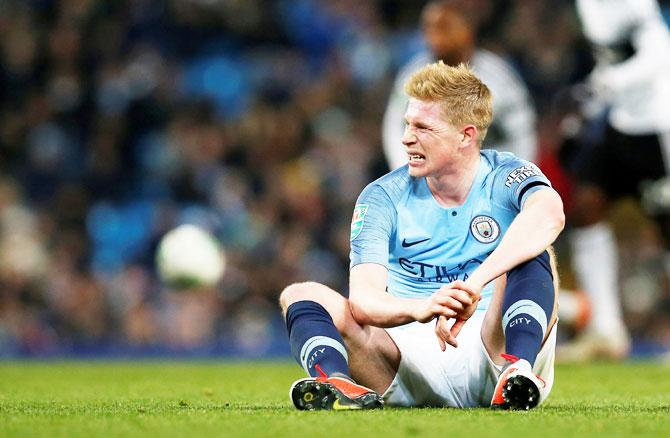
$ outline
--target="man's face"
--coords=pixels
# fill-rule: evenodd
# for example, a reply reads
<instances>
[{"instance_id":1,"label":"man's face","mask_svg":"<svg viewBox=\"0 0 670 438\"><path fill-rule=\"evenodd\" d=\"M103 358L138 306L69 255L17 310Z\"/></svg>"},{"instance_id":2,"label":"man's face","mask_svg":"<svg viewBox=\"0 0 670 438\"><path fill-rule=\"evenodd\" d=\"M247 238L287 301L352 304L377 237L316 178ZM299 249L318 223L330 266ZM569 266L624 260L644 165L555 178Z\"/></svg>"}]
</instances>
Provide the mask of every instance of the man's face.
<instances>
[{"instance_id":1,"label":"man's face","mask_svg":"<svg viewBox=\"0 0 670 438\"><path fill-rule=\"evenodd\" d=\"M461 62L466 62L469 53L473 44L473 35L472 30L463 17L451 9L438 5L433 4L427 7L422 16L422 28L425 40L430 50L435 57L442 60L449 65L455 65Z\"/></svg>"},{"instance_id":2,"label":"man's face","mask_svg":"<svg viewBox=\"0 0 670 438\"><path fill-rule=\"evenodd\" d=\"M402 140L408 155L409 171L410 175L416 177L437 176L440 172L454 163L462 135L449 123L445 119L444 111L440 103L432 101L425 101L414 98L410 98L405 115L406 127Z\"/></svg>"}]
</instances>

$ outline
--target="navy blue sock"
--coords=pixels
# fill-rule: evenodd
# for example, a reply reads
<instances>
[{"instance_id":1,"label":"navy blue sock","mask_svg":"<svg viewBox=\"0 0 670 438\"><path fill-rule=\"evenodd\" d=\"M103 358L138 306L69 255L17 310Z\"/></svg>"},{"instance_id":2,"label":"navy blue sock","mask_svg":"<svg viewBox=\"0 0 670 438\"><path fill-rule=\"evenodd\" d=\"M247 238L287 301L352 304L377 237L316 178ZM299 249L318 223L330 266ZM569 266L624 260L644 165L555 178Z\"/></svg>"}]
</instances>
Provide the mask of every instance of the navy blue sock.
<instances>
[{"instance_id":1,"label":"navy blue sock","mask_svg":"<svg viewBox=\"0 0 670 438\"><path fill-rule=\"evenodd\" d=\"M330 376L335 373L343 375L350 376L348 364L348 358L343 339L335 326L331 316L321 305L313 301L298 301L289 306L286 313L286 321L292 353L295 358L311 377Z\"/></svg>"},{"instance_id":2,"label":"navy blue sock","mask_svg":"<svg viewBox=\"0 0 670 438\"><path fill-rule=\"evenodd\" d=\"M507 281L503 303L503 330L505 334L505 345L506 353L526 360L533 365L540 350L542 341L547 331L549 322L553 311L555 294L552 273L548 254L546 251L538 256L512 269L507 275Z\"/></svg>"}]
</instances>

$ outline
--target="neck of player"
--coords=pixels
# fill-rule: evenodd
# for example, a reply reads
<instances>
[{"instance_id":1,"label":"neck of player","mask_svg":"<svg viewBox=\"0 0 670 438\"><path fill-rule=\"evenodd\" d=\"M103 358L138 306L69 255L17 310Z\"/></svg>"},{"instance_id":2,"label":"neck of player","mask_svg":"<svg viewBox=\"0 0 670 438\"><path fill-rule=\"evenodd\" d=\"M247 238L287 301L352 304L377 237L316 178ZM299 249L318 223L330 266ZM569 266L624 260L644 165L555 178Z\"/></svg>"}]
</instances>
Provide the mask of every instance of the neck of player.
<instances>
[{"instance_id":1,"label":"neck of player","mask_svg":"<svg viewBox=\"0 0 670 438\"><path fill-rule=\"evenodd\" d=\"M428 186L434 198L440 206L447 208L451 208L460 206L464 204L469 194L480 165L480 155L478 150L477 153L470 155L463 160L436 176L428 176L426 179Z\"/></svg>"}]
</instances>

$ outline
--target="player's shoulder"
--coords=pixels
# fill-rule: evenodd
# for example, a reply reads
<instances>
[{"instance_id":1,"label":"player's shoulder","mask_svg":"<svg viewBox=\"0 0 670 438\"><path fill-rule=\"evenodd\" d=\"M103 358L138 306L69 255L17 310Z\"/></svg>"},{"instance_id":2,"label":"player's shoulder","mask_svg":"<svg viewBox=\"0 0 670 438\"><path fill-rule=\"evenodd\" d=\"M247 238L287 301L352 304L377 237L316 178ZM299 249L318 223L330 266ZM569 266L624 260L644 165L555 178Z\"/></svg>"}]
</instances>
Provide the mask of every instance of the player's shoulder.
<instances>
[{"instance_id":1,"label":"player's shoulder","mask_svg":"<svg viewBox=\"0 0 670 438\"><path fill-rule=\"evenodd\" d=\"M494 150L482 150L481 154L483 158L491 168L489 181L493 182L494 186L499 187L504 186L508 188L514 186L516 182L521 185L535 181L544 185L551 187L549 180L544 175L538 166L509 152L501 152Z\"/></svg>"},{"instance_id":2,"label":"player's shoulder","mask_svg":"<svg viewBox=\"0 0 670 438\"><path fill-rule=\"evenodd\" d=\"M362 192L360 197L384 195L388 197L391 202L396 203L405 194L412 184L413 179L409 174L407 164L386 174L368 184Z\"/></svg>"},{"instance_id":3,"label":"player's shoulder","mask_svg":"<svg viewBox=\"0 0 670 438\"><path fill-rule=\"evenodd\" d=\"M500 151L493 149L482 149L480 153L484 161L489 164L492 170L515 163L527 162L514 154L510 152L504 151Z\"/></svg>"},{"instance_id":4,"label":"player's shoulder","mask_svg":"<svg viewBox=\"0 0 670 438\"><path fill-rule=\"evenodd\" d=\"M527 167L537 169L537 166L531 162L521 158L510 152L503 151L499 151L492 149L483 149L481 152L482 159L490 166L491 173L495 174L508 173L516 169Z\"/></svg>"}]
</instances>

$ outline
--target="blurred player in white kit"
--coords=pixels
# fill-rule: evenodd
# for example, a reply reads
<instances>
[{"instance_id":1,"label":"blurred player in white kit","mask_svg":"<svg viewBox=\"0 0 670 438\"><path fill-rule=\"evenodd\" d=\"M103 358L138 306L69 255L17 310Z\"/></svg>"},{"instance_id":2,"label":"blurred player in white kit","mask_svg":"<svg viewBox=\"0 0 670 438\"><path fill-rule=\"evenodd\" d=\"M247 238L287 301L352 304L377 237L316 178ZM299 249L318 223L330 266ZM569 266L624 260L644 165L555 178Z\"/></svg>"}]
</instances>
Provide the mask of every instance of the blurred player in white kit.
<instances>
[{"instance_id":1,"label":"blurred player in white kit","mask_svg":"<svg viewBox=\"0 0 670 438\"><path fill-rule=\"evenodd\" d=\"M580 285L588 294L592 303L592 318L582 335L566 348L559 350L558 357L566 360L619 359L626 357L630 350L630 338L623 320L618 287L618 255L614 235L606 220L609 202L623 196L640 197L640 184L645 181L661 179L669 173L670 159L670 34L655 0L576 0L576 6L585 36L593 45L596 64L588 79L595 98L601 100L608 110L606 126L602 141L588 150L576 171L577 179L572 212L569 218L575 228L570 235L573 257L573 267Z\"/></svg>"}]
</instances>

